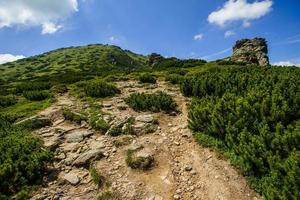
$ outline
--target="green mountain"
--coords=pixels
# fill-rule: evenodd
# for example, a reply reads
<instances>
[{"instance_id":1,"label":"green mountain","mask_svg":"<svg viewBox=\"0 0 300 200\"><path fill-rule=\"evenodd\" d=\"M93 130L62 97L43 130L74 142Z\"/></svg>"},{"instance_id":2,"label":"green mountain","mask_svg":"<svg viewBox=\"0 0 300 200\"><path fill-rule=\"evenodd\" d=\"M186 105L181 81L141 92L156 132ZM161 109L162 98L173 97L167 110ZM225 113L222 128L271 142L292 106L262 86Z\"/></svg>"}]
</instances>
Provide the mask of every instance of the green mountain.
<instances>
[{"instance_id":1,"label":"green mountain","mask_svg":"<svg viewBox=\"0 0 300 200\"><path fill-rule=\"evenodd\" d=\"M108 45L89 45L86 46L62 48L39 55L23 59L13 62L1 65L0 66L1 78L2 82L21 80L36 79L47 76L49 78L58 79L65 78L65 76L75 75L79 76L96 75L102 75L105 73L116 70L119 71L134 70L145 66L147 58L144 56L133 53L130 51L121 49L120 47Z\"/></svg>"}]
</instances>

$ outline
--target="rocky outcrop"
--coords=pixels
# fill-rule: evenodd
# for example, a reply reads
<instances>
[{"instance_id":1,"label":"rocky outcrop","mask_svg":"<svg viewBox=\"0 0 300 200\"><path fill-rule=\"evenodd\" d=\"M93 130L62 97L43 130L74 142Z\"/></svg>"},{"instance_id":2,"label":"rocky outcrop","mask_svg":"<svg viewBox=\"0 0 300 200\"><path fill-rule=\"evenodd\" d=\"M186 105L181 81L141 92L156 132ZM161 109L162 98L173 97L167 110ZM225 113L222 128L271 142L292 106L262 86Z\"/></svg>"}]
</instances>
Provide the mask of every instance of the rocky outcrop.
<instances>
[{"instance_id":1,"label":"rocky outcrop","mask_svg":"<svg viewBox=\"0 0 300 200\"><path fill-rule=\"evenodd\" d=\"M267 41L263 38L255 38L253 39L244 39L237 41L234 47L233 48L233 54L229 60L237 63L252 64L261 66L265 66L269 65L268 50Z\"/></svg>"}]
</instances>

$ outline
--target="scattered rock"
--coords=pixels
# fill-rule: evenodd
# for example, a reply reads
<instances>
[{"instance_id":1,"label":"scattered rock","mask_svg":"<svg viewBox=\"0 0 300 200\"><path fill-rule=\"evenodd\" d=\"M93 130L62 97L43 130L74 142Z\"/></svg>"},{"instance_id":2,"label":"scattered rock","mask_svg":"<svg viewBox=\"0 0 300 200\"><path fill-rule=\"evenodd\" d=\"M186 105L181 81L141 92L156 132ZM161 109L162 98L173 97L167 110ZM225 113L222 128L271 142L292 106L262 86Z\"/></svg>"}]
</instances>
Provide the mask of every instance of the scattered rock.
<instances>
[{"instance_id":1,"label":"scattered rock","mask_svg":"<svg viewBox=\"0 0 300 200\"><path fill-rule=\"evenodd\" d=\"M191 171L193 169L192 166L188 165L186 166L185 167L185 171Z\"/></svg>"},{"instance_id":2,"label":"scattered rock","mask_svg":"<svg viewBox=\"0 0 300 200\"><path fill-rule=\"evenodd\" d=\"M139 169L146 170L152 167L154 163L154 156L153 152L149 149L143 149L137 152L131 151L129 150L127 153L126 161L127 165L133 169Z\"/></svg>"},{"instance_id":3,"label":"scattered rock","mask_svg":"<svg viewBox=\"0 0 300 200\"><path fill-rule=\"evenodd\" d=\"M72 173L67 173L69 174L65 174L63 178L67 181L73 185L77 185L80 181L78 176Z\"/></svg>"},{"instance_id":4,"label":"scattered rock","mask_svg":"<svg viewBox=\"0 0 300 200\"><path fill-rule=\"evenodd\" d=\"M136 117L136 121L145 122L146 123L150 123L154 121L154 119L153 115L149 115L151 114L147 115L140 115Z\"/></svg>"},{"instance_id":5,"label":"scattered rock","mask_svg":"<svg viewBox=\"0 0 300 200\"><path fill-rule=\"evenodd\" d=\"M103 155L103 152L101 150L97 149L93 150L91 150L80 155L78 157L73 163L73 165L78 166L83 166L87 165L90 160L94 160L97 159Z\"/></svg>"},{"instance_id":6,"label":"scattered rock","mask_svg":"<svg viewBox=\"0 0 300 200\"><path fill-rule=\"evenodd\" d=\"M110 103L103 103L102 106L106 108L108 108L112 107L112 104Z\"/></svg>"},{"instance_id":7,"label":"scattered rock","mask_svg":"<svg viewBox=\"0 0 300 200\"><path fill-rule=\"evenodd\" d=\"M106 145L101 141L97 141L96 140L92 141L89 145L90 149L94 149L92 150L98 149L102 149L106 147Z\"/></svg>"},{"instance_id":8,"label":"scattered rock","mask_svg":"<svg viewBox=\"0 0 300 200\"><path fill-rule=\"evenodd\" d=\"M61 140L60 138L55 136L55 137L48 138L44 138L44 146L50 150L54 150L61 144Z\"/></svg>"},{"instance_id":9,"label":"scattered rock","mask_svg":"<svg viewBox=\"0 0 300 200\"><path fill-rule=\"evenodd\" d=\"M81 142L84 138L83 134L80 132L76 132L72 133L65 135L66 142L71 143L76 143Z\"/></svg>"},{"instance_id":10,"label":"scattered rock","mask_svg":"<svg viewBox=\"0 0 300 200\"><path fill-rule=\"evenodd\" d=\"M81 142L84 138L89 136L93 134L93 132L92 131L83 129L84 130L78 130L70 131L72 132L65 135L66 142L71 143Z\"/></svg>"}]
</instances>

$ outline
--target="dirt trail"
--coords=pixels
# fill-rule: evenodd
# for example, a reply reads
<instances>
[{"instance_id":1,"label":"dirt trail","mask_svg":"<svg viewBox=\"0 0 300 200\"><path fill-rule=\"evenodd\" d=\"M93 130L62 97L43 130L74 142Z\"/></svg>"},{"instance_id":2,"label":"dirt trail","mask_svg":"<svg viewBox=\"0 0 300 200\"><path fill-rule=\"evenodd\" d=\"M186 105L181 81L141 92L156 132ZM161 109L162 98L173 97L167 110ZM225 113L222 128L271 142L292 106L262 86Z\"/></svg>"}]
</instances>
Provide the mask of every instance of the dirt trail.
<instances>
[{"instance_id":1,"label":"dirt trail","mask_svg":"<svg viewBox=\"0 0 300 200\"><path fill-rule=\"evenodd\" d=\"M105 105L102 110L116 119L122 119L128 116L133 117L141 116L148 114L158 119L159 127L154 133L132 136L132 143L117 148L113 143L125 136L113 137L96 132L84 125L80 126L64 120L60 112L61 107L66 106L77 109L80 104L73 98L66 96L59 97L57 103L39 114L53 119L54 125L38 131L47 144L53 142L57 136L54 130L59 128L63 130L63 139L56 146L56 154L57 160L54 164L52 171L48 176L43 187L38 190L32 199L97 199L97 196L106 191L110 191L116 196L111 199L146 200L166 200L177 199L188 200L192 199L199 200L248 200L261 199L261 197L251 190L248 186L245 179L228 162L218 157L213 151L202 147L193 140L192 134L187 127L187 101L177 89L161 81L155 86L143 87L136 82L119 82L118 86L123 91L120 95L101 102ZM177 103L180 114L173 116L162 113L138 113L129 108L125 110L118 107L125 106L123 98L134 92L151 92L162 90L173 96ZM103 188L99 188L92 183L91 178L87 169L68 164L88 151L95 149L95 146L103 152L104 157L96 161L95 165L98 172L104 176L108 185ZM145 149L149 149L153 155L156 164L149 170L135 170L128 167L125 161L127 149L141 144ZM78 132L83 131L87 136L79 139L73 143L67 142L68 135L72 135L72 131ZM77 183L61 182L61 178L70 173L79 179ZM57 171L55 178L51 179L53 171Z\"/></svg>"}]
</instances>

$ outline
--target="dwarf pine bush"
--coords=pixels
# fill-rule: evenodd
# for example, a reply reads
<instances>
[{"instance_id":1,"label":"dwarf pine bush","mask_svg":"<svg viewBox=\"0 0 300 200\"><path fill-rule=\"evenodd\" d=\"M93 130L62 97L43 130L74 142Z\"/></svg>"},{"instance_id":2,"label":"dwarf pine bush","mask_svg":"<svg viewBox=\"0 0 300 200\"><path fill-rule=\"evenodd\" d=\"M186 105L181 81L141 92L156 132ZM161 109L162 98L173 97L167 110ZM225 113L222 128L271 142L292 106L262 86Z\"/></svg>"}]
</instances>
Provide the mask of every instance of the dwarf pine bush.
<instances>
[{"instance_id":1,"label":"dwarf pine bush","mask_svg":"<svg viewBox=\"0 0 300 200\"><path fill-rule=\"evenodd\" d=\"M86 84L84 88L85 94L91 97L99 98L103 98L113 96L120 93L120 90L113 84L105 82L101 80L96 80L98 81L91 81Z\"/></svg>"},{"instance_id":2,"label":"dwarf pine bush","mask_svg":"<svg viewBox=\"0 0 300 200\"><path fill-rule=\"evenodd\" d=\"M255 188L263 194L266 199L300 199L300 175L300 124L300 70L296 68L270 68L245 67L241 68L230 68L223 70L209 71L184 80L181 85L182 92L187 96L196 97L191 103L189 107L189 126L195 133L196 139L208 146L213 146L224 152L232 158L233 163L237 165L249 177Z\"/></svg>"},{"instance_id":3,"label":"dwarf pine bush","mask_svg":"<svg viewBox=\"0 0 300 200\"><path fill-rule=\"evenodd\" d=\"M155 112L164 111L171 111L176 109L177 105L176 103L171 96L164 92L160 91L159 91L152 94L138 93L131 94L128 98L125 99L125 102L132 108L137 111L151 111Z\"/></svg>"}]
</instances>

